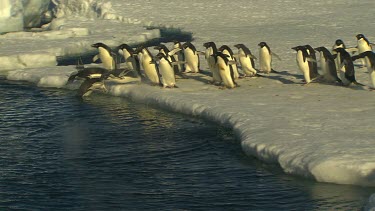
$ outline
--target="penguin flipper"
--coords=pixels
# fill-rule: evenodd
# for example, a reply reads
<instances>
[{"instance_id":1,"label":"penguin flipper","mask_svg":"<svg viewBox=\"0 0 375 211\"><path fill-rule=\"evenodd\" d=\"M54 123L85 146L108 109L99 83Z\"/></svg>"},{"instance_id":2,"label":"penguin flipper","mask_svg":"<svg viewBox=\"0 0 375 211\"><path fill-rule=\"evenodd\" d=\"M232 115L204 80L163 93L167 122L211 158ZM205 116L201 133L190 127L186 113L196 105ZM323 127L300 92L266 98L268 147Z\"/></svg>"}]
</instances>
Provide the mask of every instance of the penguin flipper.
<instances>
[{"instance_id":1,"label":"penguin flipper","mask_svg":"<svg viewBox=\"0 0 375 211\"><path fill-rule=\"evenodd\" d=\"M345 50L350 53L354 53L358 51L358 48L356 47L349 47L351 48L346 48Z\"/></svg>"},{"instance_id":2,"label":"penguin flipper","mask_svg":"<svg viewBox=\"0 0 375 211\"><path fill-rule=\"evenodd\" d=\"M171 56L182 50L181 48L175 48L173 49L167 53L169 54L167 55Z\"/></svg>"},{"instance_id":3,"label":"penguin flipper","mask_svg":"<svg viewBox=\"0 0 375 211\"><path fill-rule=\"evenodd\" d=\"M99 54L95 55L93 58L93 62L96 62L99 58Z\"/></svg>"}]
</instances>

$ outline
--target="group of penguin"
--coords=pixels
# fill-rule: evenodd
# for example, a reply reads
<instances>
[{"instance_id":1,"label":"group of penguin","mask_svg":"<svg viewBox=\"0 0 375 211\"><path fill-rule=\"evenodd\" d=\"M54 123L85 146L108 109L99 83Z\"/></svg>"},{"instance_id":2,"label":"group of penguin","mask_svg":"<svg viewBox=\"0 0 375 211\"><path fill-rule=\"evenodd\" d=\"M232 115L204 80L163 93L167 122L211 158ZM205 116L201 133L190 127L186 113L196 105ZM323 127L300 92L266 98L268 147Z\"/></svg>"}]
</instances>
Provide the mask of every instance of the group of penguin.
<instances>
[{"instance_id":1,"label":"group of penguin","mask_svg":"<svg viewBox=\"0 0 375 211\"><path fill-rule=\"evenodd\" d=\"M365 86L357 82L355 76L355 66L353 61L360 59L362 66L366 66L370 77L370 81L371 85L370 89L373 90L375 86L375 54L372 50L373 44L369 42L367 38L362 34L356 34L357 42L357 47L347 48L341 39L336 40L331 52L325 47L312 48L310 45L298 46L291 48L297 51L296 61L300 71L304 74L304 79L307 84L314 80L322 78L324 81L329 82L337 83L341 85L348 86L352 83L358 85ZM320 52L320 59L321 75L318 73L316 59L316 51ZM358 52L355 56L351 56L354 52Z\"/></svg>"},{"instance_id":2,"label":"group of penguin","mask_svg":"<svg viewBox=\"0 0 375 211\"><path fill-rule=\"evenodd\" d=\"M271 51L270 47L264 42L259 42L259 68L255 69L255 60L258 60L244 44L237 44L233 46L239 50L235 55L228 45L223 45L218 48L214 42L207 42L203 44L205 51L197 51L194 45L190 42L183 43L174 40L172 49L170 51L163 43L153 48L159 52L154 57L147 47L141 45L134 49L126 44L122 44L114 50L102 43L96 43L91 46L98 49L98 53L93 59L94 62L100 59L102 63L102 67L86 67L82 64L77 65L77 72L70 75L67 83L72 83L77 78L85 79L78 91L78 95L82 97L86 97L95 89L102 89L107 91L104 84L104 80L110 77L122 78L131 73L143 81L147 81L153 85L159 85L165 88L177 88L176 81L176 75L186 79L186 73L200 73L200 55L204 55L206 61L212 77L211 83L222 88L235 88L237 85L236 80L243 77L256 77L263 76L257 73L268 74L272 72L279 73L272 69L272 58L275 57L281 60L279 56ZM372 52L372 45L363 34L357 34L357 47L353 48L347 48L342 40L338 39L332 49L332 54L327 48L323 47L313 48L309 45L298 46L291 48L297 51L296 59L298 67L303 74L305 83L308 84L313 81L322 78L326 81L336 83L347 86L353 83L359 85L363 85L356 81L353 61L359 59L363 60L363 63L368 69L372 86L375 87L375 53ZM320 59L321 73L318 72L316 56L315 51L320 52ZM120 60L125 60L123 68L120 68ZM351 56L351 52L358 52L357 56ZM238 71L238 63L242 71Z\"/></svg>"}]
</instances>

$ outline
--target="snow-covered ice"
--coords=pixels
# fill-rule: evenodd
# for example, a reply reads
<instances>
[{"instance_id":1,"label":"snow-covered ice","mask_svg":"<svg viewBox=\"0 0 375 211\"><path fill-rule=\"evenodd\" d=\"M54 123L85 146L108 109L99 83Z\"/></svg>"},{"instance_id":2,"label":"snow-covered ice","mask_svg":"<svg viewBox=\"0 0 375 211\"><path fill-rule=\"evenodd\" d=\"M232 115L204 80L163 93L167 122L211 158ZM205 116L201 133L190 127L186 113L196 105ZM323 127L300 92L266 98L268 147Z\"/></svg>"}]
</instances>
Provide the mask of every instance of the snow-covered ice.
<instances>
[{"instance_id":1,"label":"snow-covered ice","mask_svg":"<svg viewBox=\"0 0 375 211\"><path fill-rule=\"evenodd\" d=\"M156 105L162 108L211 120L232 127L245 153L266 162L279 163L285 172L314 179L321 182L375 186L375 165L373 117L375 113L375 93L356 86L349 88L317 83L301 87L301 78L295 60L295 53L289 48L307 43L314 47L323 46L330 48L336 39L342 38L348 46L355 46L355 34L364 33L370 40L375 40L375 23L370 21L373 15L368 9L375 6L373 0L364 0L359 3L347 0L330 1L322 0L305 2L293 1L259 1L237 0L232 3L223 0L207 1L161 1L113 0L110 12L97 19L90 17L82 17L74 21L65 15L54 21L57 25L53 31L12 33L0 36L0 68L9 80L26 80L42 86L55 87L63 87L70 73L75 71L74 66L56 67L54 61L48 59L34 59L32 55L62 56L78 55L93 49L88 46L95 42L100 41L114 46L123 42L130 44L138 43L150 39L142 33L154 33L153 37L159 36L157 31L146 31L141 25L155 25L160 24L178 27L194 33L194 43L198 49L204 49L202 43L214 40L218 46L225 44L232 46L238 43L244 43L256 54L256 45L262 40L270 44L272 50L282 57L282 61L275 60L273 64L275 70L283 71L282 74L271 74L266 78L244 79L238 80L240 88L221 90L207 83L211 78L202 74L190 74L188 79L177 80L178 89L165 89L140 83L133 79L117 80L107 80L106 84L110 94L129 98L135 101ZM368 85L368 77L364 68L357 69L358 81ZM37 60L47 61L33 67ZM19 62L21 55L31 56Z\"/></svg>"}]
</instances>

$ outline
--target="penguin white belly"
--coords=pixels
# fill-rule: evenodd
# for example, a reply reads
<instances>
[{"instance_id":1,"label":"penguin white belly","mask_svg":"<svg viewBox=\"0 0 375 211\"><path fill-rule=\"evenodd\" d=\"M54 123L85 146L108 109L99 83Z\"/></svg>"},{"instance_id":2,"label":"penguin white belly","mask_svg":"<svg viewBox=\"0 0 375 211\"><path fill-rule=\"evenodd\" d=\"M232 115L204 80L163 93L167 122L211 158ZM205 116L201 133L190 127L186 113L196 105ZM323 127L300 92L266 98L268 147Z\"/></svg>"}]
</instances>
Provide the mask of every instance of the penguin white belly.
<instances>
[{"instance_id":1,"label":"penguin white belly","mask_svg":"<svg viewBox=\"0 0 375 211\"><path fill-rule=\"evenodd\" d=\"M159 84L159 78L156 67L155 63L149 63L153 60L147 55L143 55L142 60L142 66L143 66L146 77L154 84Z\"/></svg>"},{"instance_id":2,"label":"penguin white belly","mask_svg":"<svg viewBox=\"0 0 375 211\"><path fill-rule=\"evenodd\" d=\"M235 86L235 85L232 78L229 65L226 65L225 61L220 57L218 57L217 60L217 64L219 73L223 82L225 86L225 87L230 88L234 88Z\"/></svg>"},{"instance_id":3,"label":"penguin white belly","mask_svg":"<svg viewBox=\"0 0 375 211\"><path fill-rule=\"evenodd\" d=\"M127 68L131 70L135 70L135 63L134 59L130 53L127 51L125 50L124 49L123 54L125 60L125 64L126 68Z\"/></svg>"},{"instance_id":4,"label":"penguin white belly","mask_svg":"<svg viewBox=\"0 0 375 211\"><path fill-rule=\"evenodd\" d=\"M222 81L222 79L219 73L218 67L215 62L215 58L212 56L210 56L207 61L208 61L209 68L212 73L212 77L213 77L212 83L216 84L220 84Z\"/></svg>"},{"instance_id":5,"label":"penguin white belly","mask_svg":"<svg viewBox=\"0 0 375 211\"><path fill-rule=\"evenodd\" d=\"M232 64L231 66L233 70L233 73L234 79L238 79L239 78L238 67L237 69L237 64ZM229 56L228 59L231 60L235 61L235 60L231 54L228 52L230 51L224 50L223 49L222 53Z\"/></svg>"},{"instance_id":6,"label":"penguin white belly","mask_svg":"<svg viewBox=\"0 0 375 211\"><path fill-rule=\"evenodd\" d=\"M358 52L359 54L367 51L372 51L372 47L369 45L367 43L364 39L360 39L359 41L358 39ZM369 59L367 58L369 57L364 57L366 58L361 58L360 60L362 64L363 64L367 67L371 67L371 63Z\"/></svg>"},{"instance_id":7,"label":"penguin white belly","mask_svg":"<svg viewBox=\"0 0 375 211\"><path fill-rule=\"evenodd\" d=\"M159 70L162 77L161 82L162 80L163 87L174 87L176 83L175 78L174 71L171 65L167 61L163 59L164 60L160 60L159 66Z\"/></svg>"},{"instance_id":8,"label":"penguin white belly","mask_svg":"<svg viewBox=\"0 0 375 211\"><path fill-rule=\"evenodd\" d=\"M306 83L310 83L311 81L310 76L310 72L308 62L306 58L305 62L303 56L302 51L298 51L297 54L297 58L296 58L298 66L301 72L303 73L304 77Z\"/></svg>"},{"instance_id":9,"label":"penguin white belly","mask_svg":"<svg viewBox=\"0 0 375 211\"><path fill-rule=\"evenodd\" d=\"M347 86L351 84L351 80L350 82L345 76L346 68L344 65L339 71L340 78L342 82L343 85Z\"/></svg>"},{"instance_id":10,"label":"penguin white belly","mask_svg":"<svg viewBox=\"0 0 375 211\"><path fill-rule=\"evenodd\" d=\"M272 59L270 53L267 48L264 47L260 49L259 56L259 63L260 67L259 67L262 72L266 73L270 73L271 71L271 63Z\"/></svg>"},{"instance_id":11,"label":"penguin white belly","mask_svg":"<svg viewBox=\"0 0 375 211\"><path fill-rule=\"evenodd\" d=\"M115 63L112 57L109 52L105 49L101 47L98 48L99 52L99 57L103 64L104 68L105 68L109 70L114 70L115 68L115 64L113 63Z\"/></svg>"},{"instance_id":12,"label":"penguin white belly","mask_svg":"<svg viewBox=\"0 0 375 211\"><path fill-rule=\"evenodd\" d=\"M251 58L248 56L244 57L246 56L241 56L240 59L240 63L243 71L246 76L251 76L251 77L256 75L257 72L256 71L253 67L251 62Z\"/></svg>"},{"instance_id":13,"label":"penguin white belly","mask_svg":"<svg viewBox=\"0 0 375 211\"><path fill-rule=\"evenodd\" d=\"M197 54L193 54L195 53L190 49L186 49L184 50L186 65L186 72L191 72L195 73L199 72L198 65L199 61L197 60L199 59Z\"/></svg>"}]
</instances>

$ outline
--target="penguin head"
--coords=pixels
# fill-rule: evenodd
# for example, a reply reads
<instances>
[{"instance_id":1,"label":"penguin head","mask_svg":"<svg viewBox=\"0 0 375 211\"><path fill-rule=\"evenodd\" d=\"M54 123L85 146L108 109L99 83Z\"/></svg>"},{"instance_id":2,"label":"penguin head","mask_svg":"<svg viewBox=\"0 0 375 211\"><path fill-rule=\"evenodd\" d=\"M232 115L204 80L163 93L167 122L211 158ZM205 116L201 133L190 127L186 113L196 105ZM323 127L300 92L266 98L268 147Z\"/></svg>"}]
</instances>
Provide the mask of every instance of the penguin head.
<instances>
[{"instance_id":1,"label":"penguin head","mask_svg":"<svg viewBox=\"0 0 375 211\"><path fill-rule=\"evenodd\" d=\"M244 44L237 44L235 45L233 46L239 49L244 47Z\"/></svg>"},{"instance_id":2,"label":"penguin head","mask_svg":"<svg viewBox=\"0 0 375 211\"><path fill-rule=\"evenodd\" d=\"M343 48L337 48L332 50L338 53L343 53L347 51Z\"/></svg>"},{"instance_id":3,"label":"penguin head","mask_svg":"<svg viewBox=\"0 0 375 211\"><path fill-rule=\"evenodd\" d=\"M97 48L101 47L104 48L108 48L108 46L103 43L99 42L99 43L92 44L91 47Z\"/></svg>"},{"instance_id":4,"label":"penguin head","mask_svg":"<svg viewBox=\"0 0 375 211\"><path fill-rule=\"evenodd\" d=\"M337 46L344 45L344 43L341 39L337 39L335 42L336 47Z\"/></svg>"},{"instance_id":5,"label":"penguin head","mask_svg":"<svg viewBox=\"0 0 375 211\"><path fill-rule=\"evenodd\" d=\"M207 42L202 45L207 48L208 48L216 44L213 42Z\"/></svg>"},{"instance_id":6,"label":"penguin head","mask_svg":"<svg viewBox=\"0 0 375 211\"><path fill-rule=\"evenodd\" d=\"M365 38L366 37L362 34L357 34L356 36L357 40L359 40L363 38L364 40Z\"/></svg>"},{"instance_id":7,"label":"penguin head","mask_svg":"<svg viewBox=\"0 0 375 211\"><path fill-rule=\"evenodd\" d=\"M267 43L265 42L261 42L257 45L261 48L268 46L267 45Z\"/></svg>"},{"instance_id":8,"label":"penguin head","mask_svg":"<svg viewBox=\"0 0 375 211\"><path fill-rule=\"evenodd\" d=\"M306 47L304 46L297 46L290 48L296 51L298 51L306 49Z\"/></svg>"},{"instance_id":9,"label":"penguin head","mask_svg":"<svg viewBox=\"0 0 375 211\"><path fill-rule=\"evenodd\" d=\"M325 47L321 46L321 47L314 48L314 50L318 51L319 52L323 51Z\"/></svg>"},{"instance_id":10,"label":"penguin head","mask_svg":"<svg viewBox=\"0 0 375 211\"><path fill-rule=\"evenodd\" d=\"M139 45L135 50L134 53L137 54L142 52L142 51L145 47L143 45Z\"/></svg>"},{"instance_id":11,"label":"penguin head","mask_svg":"<svg viewBox=\"0 0 375 211\"><path fill-rule=\"evenodd\" d=\"M304 47L309 50L310 53L314 53L315 52L314 47L313 49L311 45L305 45Z\"/></svg>"},{"instance_id":12,"label":"penguin head","mask_svg":"<svg viewBox=\"0 0 375 211\"><path fill-rule=\"evenodd\" d=\"M133 53L134 51L129 45L125 44L120 44L122 45L118 46L119 51L120 50L124 50L124 49L128 51L129 53Z\"/></svg>"}]
</instances>

